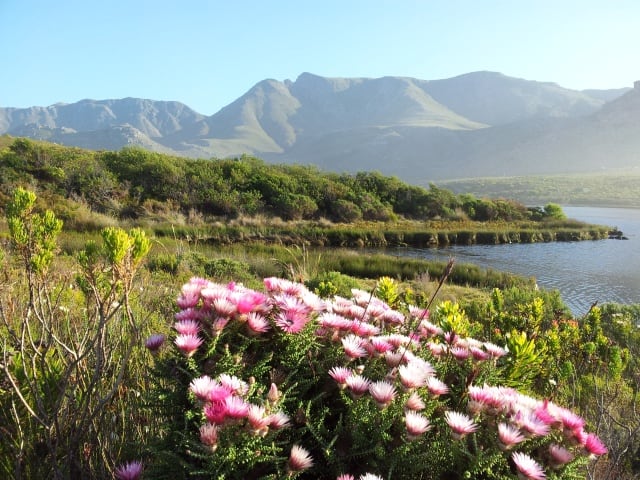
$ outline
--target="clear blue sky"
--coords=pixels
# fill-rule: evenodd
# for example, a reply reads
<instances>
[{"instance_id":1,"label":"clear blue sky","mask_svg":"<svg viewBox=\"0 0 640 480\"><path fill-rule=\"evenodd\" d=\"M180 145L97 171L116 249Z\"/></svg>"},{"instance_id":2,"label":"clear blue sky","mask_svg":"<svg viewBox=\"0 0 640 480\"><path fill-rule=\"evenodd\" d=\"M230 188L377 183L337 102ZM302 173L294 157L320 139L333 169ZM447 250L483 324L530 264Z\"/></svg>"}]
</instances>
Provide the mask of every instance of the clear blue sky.
<instances>
[{"instance_id":1,"label":"clear blue sky","mask_svg":"<svg viewBox=\"0 0 640 480\"><path fill-rule=\"evenodd\" d=\"M294 80L303 71L334 77L408 76L427 80L451 77L472 71L489 70L531 80L552 81L573 89L625 87L640 79L640 0L625 0L219 0L0 0L0 107L46 106L58 102L74 102L85 98L100 99L131 97L181 101L202 114L213 114L265 78Z\"/></svg>"}]
</instances>

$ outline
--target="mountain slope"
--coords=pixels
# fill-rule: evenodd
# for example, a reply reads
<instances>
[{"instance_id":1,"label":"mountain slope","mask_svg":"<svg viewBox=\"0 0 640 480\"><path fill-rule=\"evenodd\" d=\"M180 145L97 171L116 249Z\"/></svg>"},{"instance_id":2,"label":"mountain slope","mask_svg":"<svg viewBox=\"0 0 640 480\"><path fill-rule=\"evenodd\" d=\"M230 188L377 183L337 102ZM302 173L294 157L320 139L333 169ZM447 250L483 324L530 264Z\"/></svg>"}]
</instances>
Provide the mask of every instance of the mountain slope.
<instances>
[{"instance_id":1,"label":"mountain slope","mask_svg":"<svg viewBox=\"0 0 640 480\"><path fill-rule=\"evenodd\" d=\"M204 158L235 156L248 153L279 163L313 163L324 169L339 171L378 170L413 182L473 176L582 172L639 165L638 152L640 133L640 84L634 89L574 91L549 83L519 79L492 72L475 72L448 79L428 81L404 77L362 78L328 78L303 72L295 81L263 80L242 96L212 116L206 117L180 103L128 98L120 100L84 100L74 103L24 109L0 108L0 133L36 138L94 149L117 149L130 145L178 155Z\"/></svg>"}]
</instances>

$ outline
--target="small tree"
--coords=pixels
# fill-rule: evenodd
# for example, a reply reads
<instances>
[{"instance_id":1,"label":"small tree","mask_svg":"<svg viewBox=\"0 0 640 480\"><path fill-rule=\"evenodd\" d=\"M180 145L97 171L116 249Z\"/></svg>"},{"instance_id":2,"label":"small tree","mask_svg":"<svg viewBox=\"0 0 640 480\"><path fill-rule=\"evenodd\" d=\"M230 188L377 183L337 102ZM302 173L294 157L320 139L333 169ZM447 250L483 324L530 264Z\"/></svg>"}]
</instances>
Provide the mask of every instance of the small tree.
<instances>
[{"instance_id":1,"label":"small tree","mask_svg":"<svg viewBox=\"0 0 640 480\"><path fill-rule=\"evenodd\" d=\"M126 378L129 360L139 339L139 327L135 321L130 298L135 273L149 250L150 244L143 231L135 229L128 232L112 227L102 232L103 245L88 242L79 259L81 273L76 278L81 290L70 288L70 273L50 272L62 223L52 212L35 213L36 195L32 192L17 188L6 210L12 246L25 273L22 283L18 276L0 299L0 329L3 338L0 365L3 374L0 393L1 455L0 468L4 478L106 478L112 469L110 457L126 444L127 431L131 427L112 420L128 407L126 394L120 390Z\"/></svg>"}]
</instances>

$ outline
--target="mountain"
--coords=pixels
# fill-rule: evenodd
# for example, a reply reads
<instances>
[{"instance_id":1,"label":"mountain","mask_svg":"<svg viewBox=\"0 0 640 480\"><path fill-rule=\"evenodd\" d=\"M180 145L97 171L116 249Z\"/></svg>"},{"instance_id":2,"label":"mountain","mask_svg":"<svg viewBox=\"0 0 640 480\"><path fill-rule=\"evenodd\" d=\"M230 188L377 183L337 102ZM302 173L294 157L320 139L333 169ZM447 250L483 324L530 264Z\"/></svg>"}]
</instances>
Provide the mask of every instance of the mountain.
<instances>
[{"instance_id":1,"label":"mountain","mask_svg":"<svg viewBox=\"0 0 640 480\"><path fill-rule=\"evenodd\" d=\"M117 149L130 145L170 154L203 158L235 156L248 153L272 162L314 164L326 170L343 171L376 170L416 183L439 179L494 175L539 174L594 171L604 169L639 167L640 109L640 83L633 89L592 90L570 90L553 83L520 79L493 72L476 72L442 80L422 80L404 77L362 78L328 78L303 72L295 81L262 80L239 98L211 116L200 115L182 103L129 98L118 100L83 100L78 103L26 108L0 108L0 132L95 149Z\"/></svg>"}]
</instances>

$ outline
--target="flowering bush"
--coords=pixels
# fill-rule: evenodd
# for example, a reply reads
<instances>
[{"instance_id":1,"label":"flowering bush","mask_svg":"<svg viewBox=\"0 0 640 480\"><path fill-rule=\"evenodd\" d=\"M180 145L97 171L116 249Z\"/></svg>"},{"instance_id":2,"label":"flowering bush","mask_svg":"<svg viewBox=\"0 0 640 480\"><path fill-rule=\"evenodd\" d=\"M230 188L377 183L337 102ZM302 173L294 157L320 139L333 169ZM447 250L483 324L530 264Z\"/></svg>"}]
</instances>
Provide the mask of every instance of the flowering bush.
<instances>
[{"instance_id":1,"label":"flowering bush","mask_svg":"<svg viewBox=\"0 0 640 480\"><path fill-rule=\"evenodd\" d=\"M464 317L456 305L446 302L432 312L412 305L401 305L387 279L381 292L385 298L394 298L394 307L365 291L352 289L353 298L322 299L301 284L278 278L264 279L265 293L232 283L224 285L194 277L183 288L177 302L172 350L160 348L165 337L155 336L146 343L156 357L160 387L155 396L168 423L166 435L152 445L151 460L145 470L154 478L276 479L281 478L353 479L484 478L579 478L589 458L608 452L596 435L588 433L585 420L567 409L503 385L509 351L497 345L465 336Z\"/></svg>"}]
</instances>

